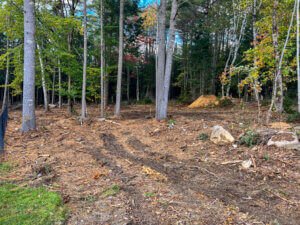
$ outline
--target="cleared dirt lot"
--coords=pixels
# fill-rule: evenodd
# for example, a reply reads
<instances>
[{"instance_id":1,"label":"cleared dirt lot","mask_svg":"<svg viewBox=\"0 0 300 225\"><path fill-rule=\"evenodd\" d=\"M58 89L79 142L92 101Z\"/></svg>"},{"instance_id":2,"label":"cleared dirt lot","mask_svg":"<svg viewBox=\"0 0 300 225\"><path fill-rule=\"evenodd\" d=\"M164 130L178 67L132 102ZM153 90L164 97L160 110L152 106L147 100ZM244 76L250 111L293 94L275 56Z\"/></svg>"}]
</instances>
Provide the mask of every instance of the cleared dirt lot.
<instances>
[{"instance_id":1,"label":"cleared dirt lot","mask_svg":"<svg viewBox=\"0 0 300 225\"><path fill-rule=\"evenodd\" d=\"M255 129L263 125L255 123L257 114L253 106L244 111L238 107L197 110L192 110L179 106L171 106L172 126L169 121L158 122L153 119L154 106L128 106L122 112L123 119L114 119L100 120L98 109L89 107L89 119L82 126L76 117L69 117L64 110L54 109L45 115L41 109L37 113L38 130L27 134L21 134L18 129L21 123L21 112L17 111L10 112L10 119L6 138L7 142L7 152L3 160L14 164L14 171L1 177L1 180L26 185L36 186L45 185L50 189L61 193L70 211L68 224L300 224L300 151L288 150L260 145L249 148L244 146L217 146L208 140L204 141L199 140L199 134L204 133L209 135L214 125L221 125L227 129L236 137L248 129ZM249 169L242 169L240 161L252 159L256 164Z\"/></svg>"}]
</instances>

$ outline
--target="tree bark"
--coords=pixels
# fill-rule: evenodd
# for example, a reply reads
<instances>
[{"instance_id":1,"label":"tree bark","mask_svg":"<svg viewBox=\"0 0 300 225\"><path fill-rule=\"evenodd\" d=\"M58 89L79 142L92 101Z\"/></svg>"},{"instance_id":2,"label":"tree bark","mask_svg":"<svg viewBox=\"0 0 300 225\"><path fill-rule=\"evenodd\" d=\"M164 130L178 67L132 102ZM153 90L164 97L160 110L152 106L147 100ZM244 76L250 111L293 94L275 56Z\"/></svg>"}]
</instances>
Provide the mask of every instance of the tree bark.
<instances>
[{"instance_id":1,"label":"tree bark","mask_svg":"<svg viewBox=\"0 0 300 225\"><path fill-rule=\"evenodd\" d=\"M253 24L253 46L254 50L256 49L257 43L257 31L256 27L257 11L257 0L254 0L253 5L252 26ZM257 102L258 112L258 119L260 119L261 110L260 109L260 97L258 87L259 84L257 79L256 77L252 78L254 79L253 86L254 84L254 90L255 98ZM254 60L253 65L256 70L257 68L257 59L255 51L254 53Z\"/></svg>"},{"instance_id":2,"label":"tree bark","mask_svg":"<svg viewBox=\"0 0 300 225\"><path fill-rule=\"evenodd\" d=\"M165 45L166 19L166 0L161 0L158 9L158 16L157 37L157 58L156 65L157 63L156 74L156 119L159 120L164 119L163 111L162 107L164 82L165 68L165 61L166 53Z\"/></svg>"},{"instance_id":3,"label":"tree bark","mask_svg":"<svg viewBox=\"0 0 300 225\"><path fill-rule=\"evenodd\" d=\"M55 80L56 76L56 70L54 70L52 84L52 90L51 103L54 104L55 102L55 82L56 78Z\"/></svg>"},{"instance_id":4,"label":"tree bark","mask_svg":"<svg viewBox=\"0 0 300 225\"><path fill-rule=\"evenodd\" d=\"M45 75L45 70L43 61L42 56L41 48L40 48L39 44L37 44L38 54L41 70L42 87L43 91L44 105L44 109L46 113L49 110L48 105L48 97L46 84Z\"/></svg>"},{"instance_id":5,"label":"tree bark","mask_svg":"<svg viewBox=\"0 0 300 225\"><path fill-rule=\"evenodd\" d=\"M61 87L61 72L60 59L58 59L58 80L59 78L58 83L59 95L59 99L58 103L60 109L62 105Z\"/></svg>"},{"instance_id":6,"label":"tree bark","mask_svg":"<svg viewBox=\"0 0 300 225\"><path fill-rule=\"evenodd\" d=\"M36 128L35 109L35 44L36 46L35 39L35 11L34 13L35 4L34 0L24 0L24 68L23 91L23 98L22 121L22 131L25 132L32 130Z\"/></svg>"},{"instance_id":7,"label":"tree bark","mask_svg":"<svg viewBox=\"0 0 300 225\"><path fill-rule=\"evenodd\" d=\"M275 105L276 111L281 113L283 110L283 90L282 77L281 70L278 65L279 65L280 61L279 46L278 40L279 36L278 25L277 20L278 0L274 0L273 11L272 19L273 39L273 43L275 59L276 70L275 71L274 85L275 97L274 101Z\"/></svg>"},{"instance_id":8,"label":"tree bark","mask_svg":"<svg viewBox=\"0 0 300 225\"><path fill-rule=\"evenodd\" d=\"M278 44L278 27L276 30L276 24L274 20L274 13L276 17L276 13L277 12L273 12L273 43L275 55L276 65L275 75L273 83L273 88L272 99L270 107L268 111L267 118L267 123L269 122L271 115L271 114L274 104L277 112L282 112L283 110L283 101L282 72L281 74L283 60L286 48L290 37L290 33L292 28L295 14L297 12L298 8L298 0L295 0L294 10L293 11L290 22L286 39L282 50L281 55L279 55ZM278 6L278 2L276 0L274 3L274 11L275 11L277 6ZM297 65L297 72L298 70L298 63ZM278 86L279 87L279 91L277 91ZM276 3L277 5L275 8ZM299 50L298 48L297 51Z\"/></svg>"},{"instance_id":9,"label":"tree bark","mask_svg":"<svg viewBox=\"0 0 300 225\"><path fill-rule=\"evenodd\" d=\"M140 100L140 96L139 81L139 70L137 66L136 71L137 75L136 73L136 80L137 78L136 83L136 101L139 102Z\"/></svg>"},{"instance_id":10,"label":"tree bark","mask_svg":"<svg viewBox=\"0 0 300 225\"><path fill-rule=\"evenodd\" d=\"M299 62L300 54L300 16L299 14L300 0L296 0L297 2L297 81L298 85L297 89L298 97L298 111L300 114L300 60Z\"/></svg>"},{"instance_id":11,"label":"tree bark","mask_svg":"<svg viewBox=\"0 0 300 225\"><path fill-rule=\"evenodd\" d=\"M73 109L71 95L71 76L72 75L68 74L68 98L67 100L68 110L67 110L70 115L72 114ZM72 33L69 33L68 36L68 50L70 54L71 52L71 47L72 37Z\"/></svg>"},{"instance_id":12,"label":"tree bark","mask_svg":"<svg viewBox=\"0 0 300 225\"><path fill-rule=\"evenodd\" d=\"M101 41L100 45L100 53L101 57L100 61L101 65L101 72L100 79L101 85L100 83L101 92L101 96L100 111L100 115L103 119L104 118L105 100L105 95L104 76L104 64L105 66L104 59L104 17L104 11L103 0L100 0L100 37Z\"/></svg>"},{"instance_id":13,"label":"tree bark","mask_svg":"<svg viewBox=\"0 0 300 225\"><path fill-rule=\"evenodd\" d=\"M83 9L84 19L83 23L84 27L84 52L83 71L83 75L82 90L82 94L81 111L81 119L85 119L87 115L86 96L86 81L87 63L87 2L88 1L84 0L84 7Z\"/></svg>"},{"instance_id":14,"label":"tree bark","mask_svg":"<svg viewBox=\"0 0 300 225\"><path fill-rule=\"evenodd\" d=\"M173 0L172 2L172 6L170 19L169 38L167 46L167 50L166 61L164 78L163 87L162 105L161 106L160 119L164 119L167 118L168 104L169 96L170 84L172 68L173 60L173 55L175 44L175 34L176 18L178 7L177 0Z\"/></svg>"},{"instance_id":15,"label":"tree bark","mask_svg":"<svg viewBox=\"0 0 300 225\"><path fill-rule=\"evenodd\" d=\"M130 70L128 65L127 70L127 86L126 84L127 90L127 104L131 103L130 102Z\"/></svg>"},{"instance_id":16,"label":"tree bark","mask_svg":"<svg viewBox=\"0 0 300 225\"><path fill-rule=\"evenodd\" d=\"M8 97L8 86L9 78L10 62L9 45L9 40L7 36L6 50L7 50L6 67L5 83L3 96L2 109L2 113L7 105Z\"/></svg>"},{"instance_id":17,"label":"tree bark","mask_svg":"<svg viewBox=\"0 0 300 225\"><path fill-rule=\"evenodd\" d=\"M124 23L123 25L124 17L124 0L120 0L120 9L119 28L119 48L118 67L117 84L116 97L115 116L118 117L120 117L121 96L122 79L123 63L123 29Z\"/></svg>"}]
</instances>

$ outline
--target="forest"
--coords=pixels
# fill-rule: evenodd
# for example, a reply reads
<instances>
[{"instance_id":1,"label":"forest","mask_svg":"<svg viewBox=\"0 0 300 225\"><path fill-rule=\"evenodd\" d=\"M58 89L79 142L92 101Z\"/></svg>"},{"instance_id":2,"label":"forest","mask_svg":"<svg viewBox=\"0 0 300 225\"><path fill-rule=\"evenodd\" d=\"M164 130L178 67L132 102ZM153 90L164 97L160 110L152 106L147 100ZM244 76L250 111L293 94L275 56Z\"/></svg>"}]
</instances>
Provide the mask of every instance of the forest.
<instances>
[{"instance_id":1,"label":"forest","mask_svg":"<svg viewBox=\"0 0 300 225\"><path fill-rule=\"evenodd\" d=\"M300 0L49 0L0 0L0 224L14 225L57 224L87 225L94 224L201 224L205 225L234 224L297 225L300 218Z\"/></svg>"}]
</instances>

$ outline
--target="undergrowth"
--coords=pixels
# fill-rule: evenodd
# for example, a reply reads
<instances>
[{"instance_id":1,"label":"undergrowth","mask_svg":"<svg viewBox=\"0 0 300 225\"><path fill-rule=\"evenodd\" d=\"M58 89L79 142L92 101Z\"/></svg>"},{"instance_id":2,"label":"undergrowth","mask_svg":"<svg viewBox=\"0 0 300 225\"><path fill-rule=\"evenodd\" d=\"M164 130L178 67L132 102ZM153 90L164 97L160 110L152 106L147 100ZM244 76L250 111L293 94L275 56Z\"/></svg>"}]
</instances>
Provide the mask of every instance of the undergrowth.
<instances>
[{"instance_id":1,"label":"undergrowth","mask_svg":"<svg viewBox=\"0 0 300 225\"><path fill-rule=\"evenodd\" d=\"M258 134L251 130L247 130L249 131L246 131L244 135L240 138L239 142L241 145L245 145L249 147L251 147L257 144L258 144L259 140L259 134Z\"/></svg>"}]
</instances>

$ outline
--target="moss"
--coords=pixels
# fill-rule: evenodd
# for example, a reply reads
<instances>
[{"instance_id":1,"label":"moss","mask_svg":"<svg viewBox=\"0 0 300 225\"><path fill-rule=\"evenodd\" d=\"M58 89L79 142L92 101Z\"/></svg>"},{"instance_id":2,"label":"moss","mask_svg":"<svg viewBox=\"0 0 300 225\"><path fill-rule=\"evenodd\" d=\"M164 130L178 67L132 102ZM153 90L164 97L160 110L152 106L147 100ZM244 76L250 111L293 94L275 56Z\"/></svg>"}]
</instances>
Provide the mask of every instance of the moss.
<instances>
[{"instance_id":1,"label":"moss","mask_svg":"<svg viewBox=\"0 0 300 225\"><path fill-rule=\"evenodd\" d=\"M62 200L59 194L52 192L50 192L43 188L29 188L19 187L15 185L11 184L2 184L0 187L0 224L5 225L39 225L62 224L65 222L67 216L66 214L66 210L62 203Z\"/></svg>"}]
</instances>

